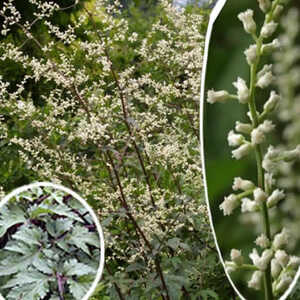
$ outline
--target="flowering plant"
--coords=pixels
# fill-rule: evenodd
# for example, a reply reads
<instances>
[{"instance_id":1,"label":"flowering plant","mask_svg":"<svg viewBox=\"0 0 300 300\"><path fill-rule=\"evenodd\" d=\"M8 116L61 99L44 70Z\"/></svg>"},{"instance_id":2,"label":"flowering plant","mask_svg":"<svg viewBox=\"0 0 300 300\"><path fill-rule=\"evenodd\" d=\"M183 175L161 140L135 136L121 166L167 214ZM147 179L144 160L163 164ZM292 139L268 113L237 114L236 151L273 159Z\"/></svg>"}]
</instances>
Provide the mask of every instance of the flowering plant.
<instances>
[{"instance_id":1,"label":"flowering plant","mask_svg":"<svg viewBox=\"0 0 300 300\"><path fill-rule=\"evenodd\" d=\"M285 228L271 228L270 216L278 207L280 203L285 197L285 193L278 185L276 178L280 162L292 162L300 158L300 146L294 145L294 149L283 149L271 145L267 146L267 135L275 129L273 122L269 119L271 114L275 109L281 98L276 91L272 90L260 111L257 94L257 89L267 89L275 80L272 70L272 65L262 65L264 58L280 48L280 42L277 38L270 41L277 28L279 17L287 1L280 1L258 0L259 7L264 15L264 21L260 29L254 20L254 11L249 9L239 14L238 18L242 22L244 29L252 38L254 42L244 53L250 69L250 83L239 77L233 84L238 92L234 95L224 90L218 91L208 90L207 101L211 103L219 102L224 103L231 99L236 100L240 103L248 106L249 111L246 115L251 119L249 123L236 122L235 129L230 131L227 138L229 146L235 148L232 152L232 157L238 160L247 156L253 152L255 156L257 173L257 179L252 181L236 177L231 188L235 191L225 198L220 207L224 215L230 215L240 206L242 213L249 214L259 213L261 217L261 222L264 226L264 232L258 236L255 242L259 249L254 248L249 256L253 264L247 264L240 250L232 249L231 254L231 261L226 261L225 264L228 272L233 272L239 270L247 270L253 273L248 283L248 287L264 292L265 299L273 299L281 296L290 285L300 264L300 257L288 255L285 248L288 243L289 231Z\"/></svg>"},{"instance_id":2,"label":"flowering plant","mask_svg":"<svg viewBox=\"0 0 300 300\"><path fill-rule=\"evenodd\" d=\"M5 192L20 181L43 180L58 182L78 191L96 209L104 231L106 247L106 263L103 279L100 283L94 298L99 299L174 299L187 298L191 295L201 297L206 294L215 295L212 290L221 288L219 282L223 280L212 241L206 208L202 199L203 188L199 155L198 126L198 102L202 64L202 56L207 14L200 9L188 10L179 10L173 7L169 1L160 1L153 16L150 12L132 20L128 16L136 16L136 10L124 11L118 1L69 1L70 6L63 7L55 2L30 0L26 1L26 10L17 9L21 1L5 1L0 13L2 25L0 47L0 70L1 150L2 170L1 183ZM206 259L210 259L211 264L206 264ZM30 10L30 15L23 15Z\"/></svg>"}]
</instances>

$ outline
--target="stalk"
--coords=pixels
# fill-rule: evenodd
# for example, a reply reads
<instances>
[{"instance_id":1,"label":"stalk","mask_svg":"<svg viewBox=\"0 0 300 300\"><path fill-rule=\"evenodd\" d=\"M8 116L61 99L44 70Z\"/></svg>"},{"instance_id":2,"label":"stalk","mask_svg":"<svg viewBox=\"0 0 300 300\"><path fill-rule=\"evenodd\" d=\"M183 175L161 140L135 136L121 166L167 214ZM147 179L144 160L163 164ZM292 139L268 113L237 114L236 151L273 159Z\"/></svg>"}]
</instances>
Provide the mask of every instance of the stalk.
<instances>
[{"instance_id":1,"label":"stalk","mask_svg":"<svg viewBox=\"0 0 300 300\"><path fill-rule=\"evenodd\" d=\"M262 43L262 39L260 38L256 40L257 46L258 58L256 62L251 66L250 73L250 95L249 108L251 115L253 128L256 128L259 124L259 120L256 109L256 100L255 102L256 91L255 84L256 86L257 77L256 75L259 62L259 55L261 51ZM265 180L264 179L264 171L262 167L262 149L260 145L255 145L255 154L257 169L257 183L259 188L265 189L264 184ZM270 262L264 274L264 282L265 300L273 300L272 282ZM271 233L269 217L268 209L265 201L262 205L262 219L264 226L264 230L265 234L270 241L271 239Z\"/></svg>"}]
</instances>

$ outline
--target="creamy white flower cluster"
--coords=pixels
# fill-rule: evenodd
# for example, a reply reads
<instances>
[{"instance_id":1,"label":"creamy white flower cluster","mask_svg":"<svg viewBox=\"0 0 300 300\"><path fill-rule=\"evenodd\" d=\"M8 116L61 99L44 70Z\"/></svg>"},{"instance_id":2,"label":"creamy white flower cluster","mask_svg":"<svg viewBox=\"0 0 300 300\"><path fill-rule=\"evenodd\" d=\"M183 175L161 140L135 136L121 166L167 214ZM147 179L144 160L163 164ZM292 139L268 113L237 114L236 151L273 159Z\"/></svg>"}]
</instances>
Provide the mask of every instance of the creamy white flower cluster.
<instances>
[{"instance_id":1,"label":"creamy white flower cluster","mask_svg":"<svg viewBox=\"0 0 300 300\"><path fill-rule=\"evenodd\" d=\"M254 185L254 183L248 180L245 180L239 177L236 177L232 187L234 191L240 190L244 191L238 194L233 193L225 197L224 201L220 204L220 208L225 216L232 214L233 210L240 206L241 206L241 213L249 212L253 212L260 211L263 203L266 203L267 208L271 208L277 205L279 201L280 201L286 197L283 191L278 189L273 190L270 194L266 193L263 189ZM251 195L252 199L249 198ZM271 188L271 184L269 187Z\"/></svg>"},{"instance_id":2,"label":"creamy white flower cluster","mask_svg":"<svg viewBox=\"0 0 300 300\"><path fill-rule=\"evenodd\" d=\"M251 214L259 212L264 225L265 233L260 235L255 242L261 250L254 248L249 256L252 264L246 264L240 250L232 249L231 254L231 261L225 261L226 269L230 272L240 269L254 271L247 287L262 291L262 280L264 276L264 288L267 294L279 295L285 291L292 281L300 264L300 258L288 255L283 248L287 246L289 236L286 229L272 236L269 214L278 208L278 203L286 198L286 193L278 185L274 177L278 172L280 162L291 163L300 158L300 145L290 149L284 149L280 147L268 146L265 152L262 144L267 143L267 135L276 128L268 117L279 105L282 100L275 90L271 91L268 98L264 103L262 111L256 111L256 90L267 88L277 80L273 74L273 64L267 64L260 68L260 63L263 56L270 54L279 49L282 41L276 38L270 41L278 26L278 19L287 1L258 0L259 7L266 17L260 31L254 19L254 11L249 9L239 14L238 18L242 22L244 29L252 38L254 42L244 53L251 72L250 83L239 77L233 84L237 91L235 96L224 90L217 91L209 90L207 99L208 103L224 103L231 99L247 105L249 109L248 115L249 123L236 122L234 130L230 131L227 138L229 146L235 148L232 152L232 157L238 160L254 152L256 156L258 176L257 183L238 177L234 179L232 188L234 192L227 196L219 207L225 216L231 215L237 208L241 207L241 212Z\"/></svg>"},{"instance_id":3,"label":"creamy white flower cluster","mask_svg":"<svg viewBox=\"0 0 300 300\"><path fill-rule=\"evenodd\" d=\"M300 85L300 47L299 43L300 27L300 14L297 8L293 7L288 10L287 14L282 17L280 22L281 32L279 39L281 45L281 49L275 52L273 56L275 61L274 68L276 75L276 83L282 96L282 101L280 101L278 108L276 112L276 116L282 130L282 140L284 143L280 148L281 151L289 151L295 147L299 142L300 138L300 95L299 91ZM300 176L297 166L290 162L284 161L276 167L279 186L287 191L287 197L285 203L281 207L280 213L288 214L290 218L286 222L291 228L291 234L293 237L289 246L292 250L299 241L299 233L298 229L300 225L299 221L300 209Z\"/></svg>"},{"instance_id":4,"label":"creamy white flower cluster","mask_svg":"<svg viewBox=\"0 0 300 300\"><path fill-rule=\"evenodd\" d=\"M228 272L233 272L239 269L246 269L254 271L248 283L249 287L257 290L261 290L263 276L269 265L271 265L271 275L273 279L272 289L275 296L278 295L287 289L291 283L300 265L300 258L295 256L288 255L284 249L284 247L288 244L289 238L289 234L285 228L283 230L275 235L272 242L263 233L258 237L255 242L261 249L261 254L259 254L258 250L254 248L249 256L253 264L254 265L244 264L245 259L242 255L241 250L233 249L231 251L231 261L226 261L225 265Z\"/></svg>"}]
</instances>

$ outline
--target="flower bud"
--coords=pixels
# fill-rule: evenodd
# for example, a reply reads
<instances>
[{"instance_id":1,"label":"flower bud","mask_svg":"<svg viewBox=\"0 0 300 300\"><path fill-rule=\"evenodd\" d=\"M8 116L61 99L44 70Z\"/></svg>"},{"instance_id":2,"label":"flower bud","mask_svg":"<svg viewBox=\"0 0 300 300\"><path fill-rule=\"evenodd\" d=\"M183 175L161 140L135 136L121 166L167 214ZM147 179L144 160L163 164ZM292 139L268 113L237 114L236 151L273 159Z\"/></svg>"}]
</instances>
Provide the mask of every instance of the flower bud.
<instances>
[{"instance_id":1,"label":"flower bud","mask_svg":"<svg viewBox=\"0 0 300 300\"><path fill-rule=\"evenodd\" d=\"M268 133L272 131L273 129L274 131L275 125L271 122L273 121L267 120L266 120L261 124L259 126L264 133Z\"/></svg>"},{"instance_id":2,"label":"flower bud","mask_svg":"<svg viewBox=\"0 0 300 300\"><path fill-rule=\"evenodd\" d=\"M285 8L281 5L277 5L275 9L274 10L273 15L273 19L277 19L279 18L281 14L284 9Z\"/></svg>"},{"instance_id":3,"label":"flower bud","mask_svg":"<svg viewBox=\"0 0 300 300\"><path fill-rule=\"evenodd\" d=\"M268 265L273 257L274 253L272 249L267 249L263 251L261 259L262 267L263 270L266 270L268 266Z\"/></svg>"},{"instance_id":4,"label":"flower bud","mask_svg":"<svg viewBox=\"0 0 300 300\"><path fill-rule=\"evenodd\" d=\"M257 250L255 249L254 248L252 252L249 256L253 262L254 265L262 271L264 271L267 269L268 265L271 260L273 256L273 252L271 249L267 249L263 252L261 258L258 254Z\"/></svg>"},{"instance_id":5,"label":"flower bud","mask_svg":"<svg viewBox=\"0 0 300 300\"><path fill-rule=\"evenodd\" d=\"M280 43L278 39L274 39L271 43L264 44L262 47L261 53L265 55L270 54L274 51L279 49L280 47Z\"/></svg>"},{"instance_id":6,"label":"flower bud","mask_svg":"<svg viewBox=\"0 0 300 300\"><path fill-rule=\"evenodd\" d=\"M288 243L288 240L289 236L287 230L284 228L281 232L281 233L275 235L274 239L273 240L273 247L277 250L281 248Z\"/></svg>"},{"instance_id":7,"label":"flower bud","mask_svg":"<svg viewBox=\"0 0 300 300\"><path fill-rule=\"evenodd\" d=\"M250 46L250 47L244 51L244 53L246 57L248 64L251 65L255 63L257 59L257 45L255 44L251 45Z\"/></svg>"},{"instance_id":8,"label":"flower bud","mask_svg":"<svg viewBox=\"0 0 300 300\"><path fill-rule=\"evenodd\" d=\"M293 279L292 277L287 275L288 274L283 274L280 279L279 284L278 282L275 286L275 293L280 293L286 290L290 285Z\"/></svg>"},{"instance_id":9,"label":"flower bud","mask_svg":"<svg viewBox=\"0 0 300 300\"><path fill-rule=\"evenodd\" d=\"M207 96L207 102L211 104L212 104L216 102L224 102L230 98L230 96L228 92L224 90L220 91L209 90Z\"/></svg>"},{"instance_id":10,"label":"flower bud","mask_svg":"<svg viewBox=\"0 0 300 300\"><path fill-rule=\"evenodd\" d=\"M284 199L285 195L283 191L278 189L276 189L276 191L275 189L269 197L268 196L267 203L267 207L270 208L274 206L280 201L283 199Z\"/></svg>"},{"instance_id":11,"label":"flower bud","mask_svg":"<svg viewBox=\"0 0 300 300\"><path fill-rule=\"evenodd\" d=\"M267 101L264 105L264 111L268 112L272 112L275 108L280 99L280 96L276 94L276 92L275 91L271 91L269 99Z\"/></svg>"},{"instance_id":12,"label":"flower bud","mask_svg":"<svg viewBox=\"0 0 300 300\"><path fill-rule=\"evenodd\" d=\"M263 69L259 71L257 75L257 81L256 85L260 87L260 88L264 88L270 85L273 80L272 69L272 65L266 65L262 68Z\"/></svg>"},{"instance_id":13,"label":"flower bud","mask_svg":"<svg viewBox=\"0 0 300 300\"><path fill-rule=\"evenodd\" d=\"M257 76L258 80L267 73L272 71L272 67L274 67L270 64L271 65L264 65L264 67L258 72Z\"/></svg>"},{"instance_id":14,"label":"flower bud","mask_svg":"<svg viewBox=\"0 0 300 300\"><path fill-rule=\"evenodd\" d=\"M267 197L268 197L266 193L260 188L256 188L253 192L254 199L257 204L261 204L266 201Z\"/></svg>"},{"instance_id":15,"label":"flower bud","mask_svg":"<svg viewBox=\"0 0 300 300\"><path fill-rule=\"evenodd\" d=\"M252 199L246 198L242 198L241 201L242 203L241 208L241 212L243 213L250 212L254 212L259 210L259 206L256 202L251 200Z\"/></svg>"},{"instance_id":16,"label":"flower bud","mask_svg":"<svg viewBox=\"0 0 300 300\"><path fill-rule=\"evenodd\" d=\"M226 270L228 273L232 273L236 271L237 269L237 265L233 262L229 261L225 261L225 266Z\"/></svg>"},{"instance_id":17,"label":"flower bud","mask_svg":"<svg viewBox=\"0 0 300 300\"><path fill-rule=\"evenodd\" d=\"M296 256L291 256L289 261L288 266L289 267L293 269L297 270L300 265L300 258Z\"/></svg>"},{"instance_id":18,"label":"flower bud","mask_svg":"<svg viewBox=\"0 0 300 300\"><path fill-rule=\"evenodd\" d=\"M265 184L270 190L272 187L276 182L277 181L273 178L273 174L271 173L265 173Z\"/></svg>"},{"instance_id":19,"label":"flower bud","mask_svg":"<svg viewBox=\"0 0 300 300\"><path fill-rule=\"evenodd\" d=\"M261 88L263 89L264 88L268 87L272 82L274 78L271 71L270 72L266 72L263 76L259 77L257 82L256 85Z\"/></svg>"},{"instance_id":20,"label":"flower bud","mask_svg":"<svg viewBox=\"0 0 300 300\"><path fill-rule=\"evenodd\" d=\"M220 204L219 208L224 211L223 212L224 216L229 215L230 215L235 208L239 206L239 201L237 196L233 194L231 194L227 197L225 197L224 201Z\"/></svg>"},{"instance_id":21,"label":"flower bud","mask_svg":"<svg viewBox=\"0 0 300 300\"><path fill-rule=\"evenodd\" d=\"M232 151L232 157L238 160L245 156L249 154L252 149L252 147L250 143L247 143L240 146L240 147Z\"/></svg>"},{"instance_id":22,"label":"flower bud","mask_svg":"<svg viewBox=\"0 0 300 300\"><path fill-rule=\"evenodd\" d=\"M246 191L251 190L255 188L255 186L253 182L248 180L245 180L239 177L235 177L234 180L233 187L232 187L234 191L241 190Z\"/></svg>"},{"instance_id":23,"label":"flower bud","mask_svg":"<svg viewBox=\"0 0 300 300\"><path fill-rule=\"evenodd\" d=\"M248 283L248 287L251 288L255 289L256 290L260 290L261 286L262 279L263 275L263 272L259 271L255 271L252 275L252 276L249 282Z\"/></svg>"},{"instance_id":24,"label":"flower bud","mask_svg":"<svg viewBox=\"0 0 300 300\"><path fill-rule=\"evenodd\" d=\"M271 4L270 0L258 0L260 9L265 13L266 13L270 10L271 6Z\"/></svg>"},{"instance_id":25,"label":"flower bud","mask_svg":"<svg viewBox=\"0 0 300 300\"><path fill-rule=\"evenodd\" d=\"M266 120L256 128L252 130L251 135L251 141L252 145L261 144L265 139L265 133L269 133L271 131L275 128L275 126L270 120Z\"/></svg>"},{"instance_id":26,"label":"flower bud","mask_svg":"<svg viewBox=\"0 0 300 300\"><path fill-rule=\"evenodd\" d=\"M272 173L277 170L276 169L277 164L275 160L277 159L277 158L281 153L282 152L278 149L276 149L272 146L269 146L268 150L263 159L263 163L262 164L263 168L268 172L272 172Z\"/></svg>"},{"instance_id":27,"label":"flower bud","mask_svg":"<svg viewBox=\"0 0 300 300\"><path fill-rule=\"evenodd\" d=\"M266 236L265 234L261 234L258 238L257 236L256 242L255 240L256 245L260 246L262 248L268 248L270 245L270 241Z\"/></svg>"},{"instance_id":28,"label":"flower bud","mask_svg":"<svg viewBox=\"0 0 300 300\"><path fill-rule=\"evenodd\" d=\"M275 254L275 257L278 262L281 266L283 268L287 265L289 261L289 257L285 251L283 250L277 250Z\"/></svg>"},{"instance_id":29,"label":"flower bud","mask_svg":"<svg viewBox=\"0 0 300 300\"><path fill-rule=\"evenodd\" d=\"M268 38L272 36L276 29L278 25L278 23L273 22L275 21L270 21L272 22L265 23L262 28L261 31L261 36L264 38Z\"/></svg>"},{"instance_id":30,"label":"flower bud","mask_svg":"<svg viewBox=\"0 0 300 300\"><path fill-rule=\"evenodd\" d=\"M280 264L277 259L273 258L271 261L271 274L274 279L278 277L279 276L282 269L281 265Z\"/></svg>"},{"instance_id":31,"label":"flower bud","mask_svg":"<svg viewBox=\"0 0 300 300\"><path fill-rule=\"evenodd\" d=\"M229 133L227 138L229 146L236 147L234 146L239 146L243 144L245 139L244 138L243 136L239 134L235 134L233 130L232 129Z\"/></svg>"},{"instance_id":32,"label":"flower bud","mask_svg":"<svg viewBox=\"0 0 300 300\"><path fill-rule=\"evenodd\" d=\"M239 265L243 265L244 260L240 250L234 249L232 249L231 252L230 257L231 255L231 259L235 264L239 266Z\"/></svg>"},{"instance_id":33,"label":"flower bud","mask_svg":"<svg viewBox=\"0 0 300 300\"><path fill-rule=\"evenodd\" d=\"M261 144L265 139L264 131L260 128L262 127L256 127L258 128L254 128L251 133L251 141L252 145L254 145Z\"/></svg>"},{"instance_id":34,"label":"flower bud","mask_svg":"<svg viewBox=\"0 0 300 300\"><path fill-rule=\"evenodd\" d=\"M256 24L253 18L253 10L249 9L244 12L240 13L238 16L239 20L242 21L244 28L244 29L247 33L254 34L256 33Z\"/></svg>"},{"instance_id":35,"label":"flower bud","mask_svg":"<svg viewBox=\"0 0 300 300\"><path fill-rule=\"evenodd\" d=\"M252 130L252 125L250 124L244 123L238 122L240 121L236 121L235 126L235 130L238 132L246 134L250 134Z\"/></svg>"},{"instance_id":36,"label":"flower bud","mask_svg":"<svg viewBox=\"0 0 300 300\"><path fill-rule=\"evenodd\" d=\"M234 86L237 90L237 95L240 103L244 104L248 103L250 96L250 92L247 86L245 81L239 77L238 77L237 81L233 83Z\"/></svg>"},{"instance_id":37,"label":"flower bud","mask_svg":"<svg viewBox=\"0 0 300 300\"><path fill-rule=\"evenodd\" d=\"M298 145L294 150L286 151L284 152L283 157L284 157L284 161L289 162L300 158L300 145Z\"/></svg>"}]
</instances>

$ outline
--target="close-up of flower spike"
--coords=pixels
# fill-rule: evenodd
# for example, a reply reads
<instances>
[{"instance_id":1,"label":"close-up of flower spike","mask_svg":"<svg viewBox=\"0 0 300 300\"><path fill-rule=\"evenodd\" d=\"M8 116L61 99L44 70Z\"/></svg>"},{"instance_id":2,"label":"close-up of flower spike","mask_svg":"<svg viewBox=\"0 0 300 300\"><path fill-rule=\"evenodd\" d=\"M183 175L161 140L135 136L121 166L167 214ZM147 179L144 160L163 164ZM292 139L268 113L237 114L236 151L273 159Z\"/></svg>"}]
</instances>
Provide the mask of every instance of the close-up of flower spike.
<instances>
[{"instance_id":1,"label":"close-up of flower spike","mask_svg":"<svg viewBox=\"0 0 300 300\"><path fill-rule=\"evenodd\" d=\"M254 247L249 255L249 264L240 249L231 249L230 260L225 260L225 265L229 274L240 270L247 270L253 273L247 284L249 288L261 291L265 300L278 299L288 289L294 278L300 264L300 257L288 254L289 228L273 229L270 220L271 216L281 202L285 201L286 195L284 189L281 189L277 182L276 177L280 163L285 162L291 163L300 159L300 144L291 149L284 149L268 144L269 139L267 137L271 132L276 131L275 125L270 118L272 113L274 113L285 95L280 95L279 91L271 90L269 96L265 101L260 112L258 108L257 89L268 89L272 84L278 80L273 73L273 64L264 64L263 56L270 56L281 47L281 39L273 38L277 30L280 15L288 1L278 0L258 0L258 5L264 16L264 21L261 26L256 23L254 11L250 8L243 12L239 13L238 18L242 23L244 30L255 41L244 52L247 63L249 67L250 78L248 83L240 77L233 84L237 91L235 96L224 90L219 91L209 90L207 96L207 103L236 101L241 104L248 105L248 113L249 123L236 122L235 130L230 130L227 139L229 146L234 148L231 155L234 159L239 160L254 153L256 164L257 182L235 177L232 188L233 192L218 206L225 216L229 216L240 207L242 213L260 213L260 218L263 225L263 231L254 242L258 248Z\"/></svg>"}]
</instances>

